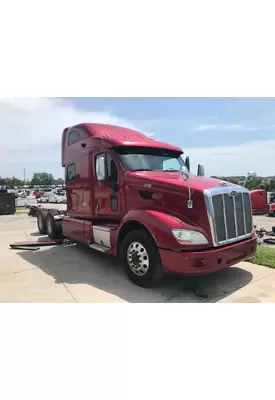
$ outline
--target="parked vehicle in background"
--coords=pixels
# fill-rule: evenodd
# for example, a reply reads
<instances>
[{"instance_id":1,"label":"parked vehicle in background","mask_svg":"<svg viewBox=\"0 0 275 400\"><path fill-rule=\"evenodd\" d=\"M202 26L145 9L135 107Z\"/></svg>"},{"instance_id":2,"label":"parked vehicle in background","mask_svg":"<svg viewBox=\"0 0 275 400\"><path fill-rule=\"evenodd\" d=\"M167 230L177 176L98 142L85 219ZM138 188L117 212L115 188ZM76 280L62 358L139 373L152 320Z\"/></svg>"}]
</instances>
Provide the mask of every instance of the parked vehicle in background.
<instances>
[{"instance_id":1,"label":"parked vehicle in background","mask_svg":"<svg viewBox=\"0 0 275 400\"><path fill-rule=\"evenodd\" d=\"M252 204L252 210L253 214L267 214L270 216L275 217L275 193L260 189L258 189L250 191L251 202Z\"/></svg>"},{"instance_id":2,"label":"parked vehicle in background","mask_svg":"<svg viewBox=\"0 0 275 400\"><path fill-rule=\"evenodd\" d=\"M53 190L52 191L49 195L48 199L49 203L59 203L59 204L67 202L66 201L66 194L64 190L57 188Z\"/></svg>"},{"instance_id":3,"label":"parked vehicle in background","mask_svg":"<svg viewBox=\"0 0 275 400\"><path fill-rule=\"evenodd\" d=\"M249 192L246 188L215 179L204 177L204 168L199 164L196 176L191 174L189 158L183 159L183 152L180 148L151 139L136 131L115 126L98 124L80 124L62 131L62 165L65 169L67 200L67 211L39 209L37 221L39 231L53 239L64 237L87 245L94 250L120 257L124 265L125 272L130 280L139 286L150 287L160 280L166 273L193 275L202 275L218 271L251 257L257 250L257 237L253 228L251 204Z\"/></svg>"},{"instance_id":4,"label":"parked vehicle in background","mask_svg":"<svg viewBox=\"0 0 275 400\"><path fill-rule=\"evenodd\" d=\"M37 202L40 203L48 203L48 198L43 196L41 196L38 200L37 198Z\"/></svg>"},{"instance_id":5,"label":"parked vehicle in background","mask_svg":"<svg viewBox=\"0 0 275 400\"><path fill-rule=\"evenodd\" d=\"M33 193L37 200L38 199L42 196L42 193L38 191L34 191Z\"/></svg>"}]
</instances>

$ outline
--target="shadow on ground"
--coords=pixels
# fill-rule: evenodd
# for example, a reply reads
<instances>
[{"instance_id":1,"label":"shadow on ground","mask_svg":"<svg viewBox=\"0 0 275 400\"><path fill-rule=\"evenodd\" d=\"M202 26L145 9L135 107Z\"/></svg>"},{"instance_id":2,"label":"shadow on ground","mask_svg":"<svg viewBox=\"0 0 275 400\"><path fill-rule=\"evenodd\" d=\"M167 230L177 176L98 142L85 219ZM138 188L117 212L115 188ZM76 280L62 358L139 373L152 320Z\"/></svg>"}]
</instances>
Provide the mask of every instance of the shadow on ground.
<instances>
[{"instance_id":1,"label":"shadow on ground","mask_svg":"<svg viewBox=\"0 0 275 400\"><path fill-rule=\"evenodd\" d=\"M64 283L78 302L86 302L95 301L91 291L91 295L87 294L87 290L84 300L81 289L77 291L77 295L75 295L75 285L80 284L88 285L113 295L125 301L135 303L153 303L158 302L163 303L167 302L186 303L209 302L215 302L224 298L246 285L252 280L252 274L245 270L235 267L213 274L207 276L195 277L171 276L165 278L163 282L153 289L145 289L137 287L128 281L118 260L105 254L97 253L83 246L79 245L67 244L48 248L42 248L38 251L22 251L18 253L19 256L55 279L56 284L60 284ZM31 236L39 236L35 234Z\"/></svg>"}]
</instances>

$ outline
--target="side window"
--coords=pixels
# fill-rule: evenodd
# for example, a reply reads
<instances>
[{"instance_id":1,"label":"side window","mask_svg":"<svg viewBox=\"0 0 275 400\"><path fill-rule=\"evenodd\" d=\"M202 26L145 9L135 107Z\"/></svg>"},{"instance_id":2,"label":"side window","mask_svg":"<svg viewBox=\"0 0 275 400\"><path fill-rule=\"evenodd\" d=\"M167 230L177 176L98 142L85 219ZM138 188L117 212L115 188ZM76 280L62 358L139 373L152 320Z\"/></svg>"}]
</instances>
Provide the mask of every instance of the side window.
<instances>
[{"instance_id":1,"label":"side window","mask_svg":"<svg viewBox=\"0 0 275 400\"><path fill-rule=\"evenodd\" d=\"M68 136L68 144L69 146L77 142L81 139L81 137L79 133L75 131L71 131Z\"/></svg>"},{"instance_id":2,"label":"side window","mask_svg":"<svg viewBox=\"0 0 275 400\"><path fill-rule=\"evenodd\" d=\"M168 159L164 161L163 162L163 170L168 170L170 169L179 170L180 166L179 161L177 159L173 158L169 159Z\"/></svg>"},{"instance_id":3,"label":"side window","mask_svg":"<svg viewBox=\"0 0 275 400\"><path fill-rule=\"evenodd\" d=\"M111 182L116 183L118 183L118 172L117 167L113 159L110 154L111 153L106 153L106 179Z\"/></svg>"},{"instance_id":4,"label":"side window","mask_svg":"<svg viewBox=\"0 0 275 400\"><path fill-rule=\"evenodd\" d=\"M75 164L71 164L66 167L66 183L73 181L76 179L76 168Z\"/></svg>"}]
</instances>

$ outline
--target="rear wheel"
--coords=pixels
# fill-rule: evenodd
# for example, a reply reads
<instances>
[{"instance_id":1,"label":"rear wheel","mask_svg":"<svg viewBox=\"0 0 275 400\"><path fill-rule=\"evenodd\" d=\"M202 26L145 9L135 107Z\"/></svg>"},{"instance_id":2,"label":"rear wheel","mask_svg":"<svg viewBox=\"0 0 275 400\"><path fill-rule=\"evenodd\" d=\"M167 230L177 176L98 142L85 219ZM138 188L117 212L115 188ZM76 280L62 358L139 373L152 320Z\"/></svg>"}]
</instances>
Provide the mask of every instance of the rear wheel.
<instances>
[{"instance_id":1,"label":"rear wheel","mask_svg":"<svg viewBox=\"0 0 275 400\"><path fill-rule=\"evenodd\" d=\"M37 220L37 224L39 232L44 235L47 234L47 227L46 222L47 218L48 210L44 209L40 209L38 212Z\"/></svg>"},{"instance_id":2,"label":"rear wheel","mask_svg":"<svg viewBox=\"0 0 275 400\"><path fill-rule=\"evenodd\" d=\"M47 228L47 232L50 239L58 239L62 238L62 220L55 220L54 215L58 215L52 212L49 212L47 216L47 222L46 220Z\"/></svg>"},{"instance_id":3,"label":"rear wheel","mask_svg":"<svg viewBox=\"0 0 275 400\"><path fill-rule=\"evenodd\" d=\"M127 234L122 244L120 253L124 266L125 272L130 281L139 286L147 288L151 287L158 283L164 276L164 271L162 267L158 250L156 244L147 232L142 230L137 230Z\"/></svg>"}]
</instances>

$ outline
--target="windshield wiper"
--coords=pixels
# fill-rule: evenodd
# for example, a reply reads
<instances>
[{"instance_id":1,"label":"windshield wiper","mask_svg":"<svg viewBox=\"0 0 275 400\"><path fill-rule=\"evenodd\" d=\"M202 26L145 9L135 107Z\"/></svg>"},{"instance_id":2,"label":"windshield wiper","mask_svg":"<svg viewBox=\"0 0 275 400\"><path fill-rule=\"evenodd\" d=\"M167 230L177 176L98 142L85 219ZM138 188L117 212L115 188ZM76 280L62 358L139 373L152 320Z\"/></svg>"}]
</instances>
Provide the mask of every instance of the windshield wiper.
<instances>
[{"instance_id":1,"label":"windshield wiper","mask_svg":"<svg viewBox=\"0 0 275 400\"><path fill-rule=\"evenodd\" d=\"M143 169L137 169L131 170L131 172L144 171L155 171L152 169L145 169L141 168Z\"/></svg>"},{"instance_id":2,"label":"windshield wiper","mask_svg":"<svg viewBox=\"0 0 275 400\"><path fill-rule=\"evenodd\" d=\"M171 168L164 170L161 171L164 172L181 172L179 170Z\"/></svg>"}]
</instances>

